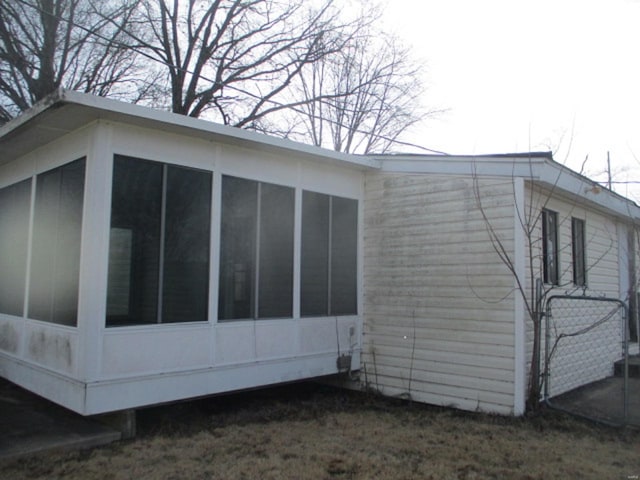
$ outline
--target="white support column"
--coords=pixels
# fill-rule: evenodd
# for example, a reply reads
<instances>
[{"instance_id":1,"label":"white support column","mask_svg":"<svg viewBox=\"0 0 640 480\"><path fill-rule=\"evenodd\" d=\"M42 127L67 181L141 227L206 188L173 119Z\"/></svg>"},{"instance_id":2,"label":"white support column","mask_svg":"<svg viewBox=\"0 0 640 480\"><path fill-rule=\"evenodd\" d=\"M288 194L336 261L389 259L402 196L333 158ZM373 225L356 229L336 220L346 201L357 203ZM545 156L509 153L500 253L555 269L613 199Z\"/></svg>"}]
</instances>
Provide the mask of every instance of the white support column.
<instances>
[{"instance_id":1,"label":"white support column","mask_svg":"<svg viewBox=\"0 0 640 480\"><path fill-rule=\"evenodd\" d=\"M103 337L102 333L105 325L110 221L111 189L113 164L112 127L108 122L98 121L87 131L90 136L86 161L84 204L82 224L78 317L79 347L79 379L86 382L97 380L100 375Z\"/></svg>"}]
</instances>

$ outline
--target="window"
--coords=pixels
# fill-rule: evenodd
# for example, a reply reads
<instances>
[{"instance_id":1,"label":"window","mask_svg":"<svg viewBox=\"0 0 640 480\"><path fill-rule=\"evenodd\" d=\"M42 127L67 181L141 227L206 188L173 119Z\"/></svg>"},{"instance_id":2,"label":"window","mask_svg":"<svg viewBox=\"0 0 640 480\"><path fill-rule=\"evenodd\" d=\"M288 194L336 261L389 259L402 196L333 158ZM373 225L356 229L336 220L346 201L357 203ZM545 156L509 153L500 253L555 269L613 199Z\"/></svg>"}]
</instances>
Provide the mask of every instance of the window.
<instances>
[{"instance_id":1,"label":"window","mask_svg":"<svg viewBox=\"0 0 640 480\"><path fill-rule=\"evenodd\" d=\"M542 211L542 227L543 249L543 275L544 283L555 285L559 285L558 250L558 240L557 217L557 213L546 209Z\"/></svg>"},{"instance_id":2,"label":"window","mask_svg":"<svg viewBox=\"0 0 640 480\"><path fill-rule=\"evenodd\" d=\"M34 212L28 317L65 325L75 326L77 322L80 252L85 170L85 160L81 159L36 176L36 190Z\"/></svg>"},{"instance_id":3,"label":"window","mask_svg":"<svg viewBox=\"0 0 640 480\"><path fill-rule=\"evenodd\" d=\"M572 250L573 272L573 281L576 286L586 286L586 260L585 237L585 224L584 220L576 218L572 218Z\"/></svg>"},{"instance_id":4,"label":"window","mask_svg":"<svg viewBox=\"0 0 640 480\"><path fill-rule=\"evenodd\" d=\"M29 224L32 180L28 179L19 183L0 189L0 313L18 316L23 316L25 292Z\"/></svg>"},{"instance_id":5,"label":"window","mask_svg":"<svg viewBox=\"0 0 640 480\"><path fill-rule=\"evenodd\" d=\"M312 192L304 191L302 209L301 281L301 316L349 315L357 313L357 230L358 202L354 200Z\"/></svg>"},{"instance_id":6,"label":"window","mask_svg":"<svg viewBox=\"0 0 640 480\"><path fill-rule=\"evenodd\" d=\"M293 267L294 211L295 197L293 188L264 183L224 175L222 182L222 199L219 298L218 316L222 320L292 317L293 305Z\"/></svg>"},{"instance_id":7,"label":"window","mask_svg":"<svg viewBox=\"0 0 640 480\"><path fill-rule=\"evenodd\" d=\"M199 170L121 156L114 157L107 299L107 326L206 321L208 309L211 194L212 173Z\"/></svg>"}]
</instances>

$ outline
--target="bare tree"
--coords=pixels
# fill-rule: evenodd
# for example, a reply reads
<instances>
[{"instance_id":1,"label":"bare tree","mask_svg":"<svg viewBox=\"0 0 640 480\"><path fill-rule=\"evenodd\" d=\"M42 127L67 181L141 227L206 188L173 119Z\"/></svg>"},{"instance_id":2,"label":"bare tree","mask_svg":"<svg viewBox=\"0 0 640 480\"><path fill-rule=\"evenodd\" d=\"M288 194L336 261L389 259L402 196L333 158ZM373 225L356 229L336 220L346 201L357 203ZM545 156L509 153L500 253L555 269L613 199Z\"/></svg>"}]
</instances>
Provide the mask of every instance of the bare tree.
<instances>
[{"instance_id":1,"label":"bare tree","mask_svg":"<svg viewBox=\"0 0 640 480\"><path fill-rule=\"evenodd\" d=\"M94 2L90 0L3 0L0 4L0 122L6 121L60 87L92 93L103 96L112 95L135 101L144 96L153 81L143 84L137 74L135 52L128 48L123 29L128 24L135 5L133 1L109 2Z\"/></svg>"},{"instance_id":2,"label":"bare tree","mask_svg":"<svg viewBox=\"0 0 640 480\"><path fill-rule=\"evenodd\" d=\"M146 33L129 32L136 49L155 62L157 67L165 70L168 81L166 90L171 99L170 108L173 112L196 117L206 114L223 123L241 127L251 127L268 114L287 107L279 101L283 93L305 65L314 62L329 51L340 47L332 40L337 38L332 32L339 29L335 21L338 14L331 0L324 0L314 8L306 8L301 1L251 0L142 0L137 21L147 26Z\"/></svg>"},{"instance_id":3,"label":"bare tree","mask_svg":"<svg viewBox=\"0 0 640 480\"><path fill-rule=\"evenodd\" d=\"M473 177L473 186L475 201L481 215L493 249L515 280L515 292L522 300L531 331L532 347L529 365L527 396L527 410L535 410L540 402L542 389L542 379L541 352L545 301L552 294L559 292L567 294L587 291L586 277L588 273L599 265L605 257L616 250L617 242L612 233L603 227L590 225L591 237L584 240L588 250L590 242L598 242L602 251L599 256L589 258L589 263L584 265L584 277L577 282L569 270L575 267L566 262L563 271L558 270L558 258L551 253L571 255L571 244L557 244L562 241L560 236L544 238L543 231L544 213L556 194L562 175L569 175L569 169L558 164L558 172L551 184L544 188L537 184L532 158L528 158L529 175L523 175L526 185L524 203L520 206L516 200L516 191L515 172L513 177L514 191L513 195L516 219L516 228L520 230L524 243L526 266L523 273L518 270L514 251L492 220L484 203L484 195L481 189L480 178L474 168ZM576 192L572 201L564 200L567 210L561 218L556 217L558 227L571 222L576 210L584 206L581 202L581 194ZM555 280L544 279L545 262L552 269L557 269L554 274ZM598 193L602 187L594 183L593 191ZM632 229L637 232L637 225L631 225ZM638 286L634 284L631 288L634 292ZM543 245L551 241L554 245ZM517 168L514 162L513 169Z\"/></svg>"},{"instance_id":4,"label":"bare tree","mask_svg":"<svg viewBox=\"0 0 640 480\"><path fill-rule=\"evenodd\" d=\"M378 31L375 26L380 18L380 13L374 11L360 17L351 37L342 49L306 66L299 80L298 94L303 101L292 116L295 127L290 129L289 137L309 141L318 146L324 146L339 151L351 153L386 153L393 146L398 144L400 135L413 125L438 112L422 110L420 99L424 92L421 76L421 64L411 57L410 50L401 45L397 39Z\"/></svg>"}]
</instances>

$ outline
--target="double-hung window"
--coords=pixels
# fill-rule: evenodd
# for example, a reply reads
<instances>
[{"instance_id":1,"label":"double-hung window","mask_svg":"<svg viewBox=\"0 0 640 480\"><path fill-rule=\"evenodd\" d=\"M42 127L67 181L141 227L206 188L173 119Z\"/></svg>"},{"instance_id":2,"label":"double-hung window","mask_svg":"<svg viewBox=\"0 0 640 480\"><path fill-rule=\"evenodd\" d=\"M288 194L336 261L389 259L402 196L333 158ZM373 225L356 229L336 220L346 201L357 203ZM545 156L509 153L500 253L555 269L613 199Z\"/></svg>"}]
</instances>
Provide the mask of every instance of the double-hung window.
<instances>
[{"instance_id":1,"label":"double-hung window","mask_svg":"<svg viewBox=\"0 0 640 480\"><path fill-rule=\"evenodd\" d=\"M542 212L542 238L543 242L542 246L543 254L543 279L546 284L559 285L558 242L558 228L557 213L549 210L544 209Z\"/></svg>"}]
</instances>

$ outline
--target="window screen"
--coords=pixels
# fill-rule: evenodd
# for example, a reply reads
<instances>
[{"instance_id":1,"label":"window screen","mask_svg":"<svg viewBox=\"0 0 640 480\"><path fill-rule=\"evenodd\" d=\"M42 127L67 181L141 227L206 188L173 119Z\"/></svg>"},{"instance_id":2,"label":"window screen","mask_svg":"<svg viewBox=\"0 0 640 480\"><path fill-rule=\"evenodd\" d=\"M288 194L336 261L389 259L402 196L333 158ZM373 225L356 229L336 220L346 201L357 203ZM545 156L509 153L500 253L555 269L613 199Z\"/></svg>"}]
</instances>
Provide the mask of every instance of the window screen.
<instances>
[{"instance_id":1,"label":"window screen","mask_svg":"<svg viewBox=\"0 0 640 480\"><path fill-rule=\"evenodd\" d=\"M116 155L114 159L107 301L107 326L200 321L207 321L208 304L211 189L211 173L194 169Z\"/></svg>"},{"instance_id":2,"label":"window screen","mask_svg":"<svg viewBox=\"0 0 640 480\"><path fill-rule=\"evenodd\" d=\"M65 325L75 326L77 322L77 312L79 277L80 249L85 171L85 160L81 159L36 176L36 193L35 200L28 317Z\"/></svg>"},{"instance_id":3,"label":"window screen","mask_svg":"<svg viewBox=\"0 0 640 480\"><path fill-rule=\"evenodd\" d=\"M30 179L13 185L0 189L0 313L22 316L24 306L29 224L32 180Z\"/></svg>"},{"instance_id":4,"label":"window screen","mask_svg":"<svg viewBox=\"0 0 640 480\"><path fill-rule=\"evenodd\" d=\"M303 191L302 218L301 273L301 315L306 316L346 315L357 313L357 218L358 204L356 200Z\"/></svg>"},{"instance_id":5,"label":"window screen","mask_svg":"<svg viewBox=\"0 0 640 480\"><path fill-rule=\"evenodd\" d=\"M293 188L264 183L224 175L222 185L221 240L219 297L219 320L292 317L293 279L294 206L295 200Z\"/></svg>"}]
</instances>

